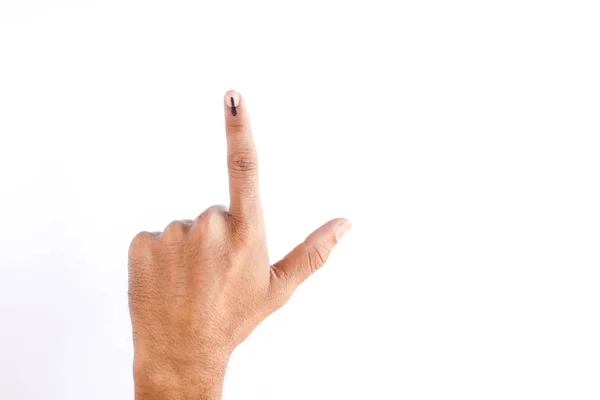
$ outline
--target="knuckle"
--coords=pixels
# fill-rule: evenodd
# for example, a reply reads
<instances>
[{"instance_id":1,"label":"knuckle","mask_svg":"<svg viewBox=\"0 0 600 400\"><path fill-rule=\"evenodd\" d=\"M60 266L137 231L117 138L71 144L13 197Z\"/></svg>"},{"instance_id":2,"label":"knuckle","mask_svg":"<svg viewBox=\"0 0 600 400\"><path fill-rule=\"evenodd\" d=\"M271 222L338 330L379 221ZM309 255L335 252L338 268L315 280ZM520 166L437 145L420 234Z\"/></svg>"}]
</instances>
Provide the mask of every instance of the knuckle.
<instances>
[{"instance_id":1,"label":"knuckle","mask_svg":"<svg viewBox=\"0 0 600 400\"><path fill-rule=\"evenodd\" d=\"M311 270L311 273L314 272L324 265L329 257L330 253L329 249L322 245L314 245L309 248L307 252L309 261L309 265Z\"/></svg>"},{"instance_id":2,"label":"knuckle","mask_svg":"<svg viewBox=\"0 0 600 400\"><path fill-rule=\"evenodd\" d=\"M257 168L257 160L254 154L250 151L240 151L232 153L228 157L228 167L230 171L239 172L245 173L255 171Z\"/></svg>"},{"instance_id":3,"label":"knuckle","mask_svg":"<svg viewBox=\"0 0 600 400\"><path fill-rule=\"evenodd\" d=\"M179 237L185 234L187 230L187 225L181 221L172 221L172 222L168 224L165 228L162 234L168 237Z\"/></svg>"},{"instance_id":4,"label":"knuckle","mask_svg":"<svg viewBox=\"0 0 600 400\"><path fill-rule=\"evenodd\" d=\"M230 134L241 134L248 133L249 129L248 125L246 124L232 124L234 123L226 125L228 130Z\"/></svg>"},{"instance_id":5,"label":"knuckle","mask_svg":"<svg viewBox=\"0 0 600 400\"><path fill-rule=\"evenodd\" d=\"M130 261L135 260L148 258L152 251L152 246L156 239L156 235L153 233L144 231L135 235L130 244L128 253Z\"/></svg>"},{"instance_id":6,"label":"knuckle","mask_svg":"<svg viewBox=\"0 0 600 400\"><path fill-rule=\"evenodd\" d=\"M130 249L136 249L140 247L144 246L149 243L155 239L155 235L151 233L146 231L142 231L135 235L131 242L130 247Z\"/></svg>"},{"instance_id":7,"label":"knuckle","mask_svg":"<svg viewBox=\"0 0 600 400\"><path fill-rule=\"evenodd\" d=\"M222 206L214 207L210 208L206 210L194 221L193 226L195 229L208 230L213 229L220 224L221 224L224 218L224 212Z\"/></svg>"}]
</instances>

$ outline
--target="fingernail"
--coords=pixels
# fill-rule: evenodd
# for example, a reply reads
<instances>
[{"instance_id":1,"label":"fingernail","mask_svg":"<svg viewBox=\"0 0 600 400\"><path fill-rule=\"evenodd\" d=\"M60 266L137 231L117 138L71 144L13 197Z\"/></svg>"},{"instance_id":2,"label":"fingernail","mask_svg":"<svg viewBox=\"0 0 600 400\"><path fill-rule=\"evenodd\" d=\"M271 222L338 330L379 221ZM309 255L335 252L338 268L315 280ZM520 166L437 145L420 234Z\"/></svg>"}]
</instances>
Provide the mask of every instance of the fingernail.
<instances>
[{"instance_id":1,"label":"fingernail","mask_svg":"<svg viewBox=\"0 0 600 400\"><path fill-rule=\"evenodd\" d=\"M229 107L230 107L232 115L235 116L237 115L237 111L236 107L238 107L240 102L240 94L234 90L230 90L226 92L225 97L225 104Z\"/></svg>"},{"instance_id":2,"label":"fingernail","mask_svg":"<svg viewBox=\"0 0 600 400\"><path fill-rule=\"evenodd\" d=\"M352 225L350 221L345 221L339 226L338 227L335 233L336 239L339 241L352 227Z\"/></svg>"}]
</instances>

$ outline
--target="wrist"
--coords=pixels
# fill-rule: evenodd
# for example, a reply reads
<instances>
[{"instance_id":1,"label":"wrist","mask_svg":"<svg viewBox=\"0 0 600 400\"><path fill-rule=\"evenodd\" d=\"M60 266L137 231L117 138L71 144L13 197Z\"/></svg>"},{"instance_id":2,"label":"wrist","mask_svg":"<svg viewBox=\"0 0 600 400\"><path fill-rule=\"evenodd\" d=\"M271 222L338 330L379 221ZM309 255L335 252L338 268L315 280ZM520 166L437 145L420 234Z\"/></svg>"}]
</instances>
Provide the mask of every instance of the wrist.
<instances>
[{"instance_id":1,"label":"wrist","mask_svg":"<svg viewBox=\"0 0 600 400\"><path fill-rule=\"evenodd\" d=\"M134 361L135 400L220 400L221 396L227 359L215 358L200 362L196 359L193 364L184 361L178 362L168 361L164 362L158 361L153 361L143 358L137 357Z\"/></svg>"}]
</instances>

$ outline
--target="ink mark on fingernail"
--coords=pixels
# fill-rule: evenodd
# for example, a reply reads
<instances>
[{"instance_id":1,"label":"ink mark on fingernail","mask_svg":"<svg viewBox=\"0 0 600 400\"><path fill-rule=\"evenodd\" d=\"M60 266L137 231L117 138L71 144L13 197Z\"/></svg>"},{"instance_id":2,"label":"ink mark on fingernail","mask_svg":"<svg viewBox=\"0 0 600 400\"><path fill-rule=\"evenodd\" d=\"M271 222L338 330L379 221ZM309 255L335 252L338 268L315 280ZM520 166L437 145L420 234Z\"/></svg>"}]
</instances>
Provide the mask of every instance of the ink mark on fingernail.
<instances>
[{"instance_id":1,"label":"ink mark on fingernail","mask_svg":"<svg viewBox=\"0 0 600 400\"><path fill-rule=\"evenodd\" d=\"M230 97L231 107L231 112L233 116L236 116L237 114L236 105L235 107L234 98L232 97Z\"/></svg>"}]
</instances>

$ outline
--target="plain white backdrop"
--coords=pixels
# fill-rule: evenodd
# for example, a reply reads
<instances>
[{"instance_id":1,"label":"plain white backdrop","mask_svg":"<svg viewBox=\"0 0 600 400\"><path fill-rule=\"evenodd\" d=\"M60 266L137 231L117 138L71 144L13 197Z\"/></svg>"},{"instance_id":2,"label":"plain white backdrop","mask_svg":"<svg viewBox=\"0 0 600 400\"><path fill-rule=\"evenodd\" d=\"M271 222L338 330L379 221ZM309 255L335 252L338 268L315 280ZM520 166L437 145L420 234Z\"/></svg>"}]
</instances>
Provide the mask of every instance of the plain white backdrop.
<instances>
[{"instance_id":1,"label":"plain white backdrop","mask_svg":"<svg viewBox=\"0 0 600 400\"><path fill-rule=\"evenodd\" d=\"M596 1L282 1L0 0L0 398L8 400L132 399L132 347L127 301L127 247L139 230L160 230L173 219L193 218L212 204L228 204L222 96L230 87L241 91L249 107L260 159L262 192L272 262L283 255L321 223L338 216L352 219L354 228L337 247L327 266L305 283L287 306L264 322L232 356L226 379L224 400L429 399L600 399L600 15Z\"/></svg>"}]
</instances>

